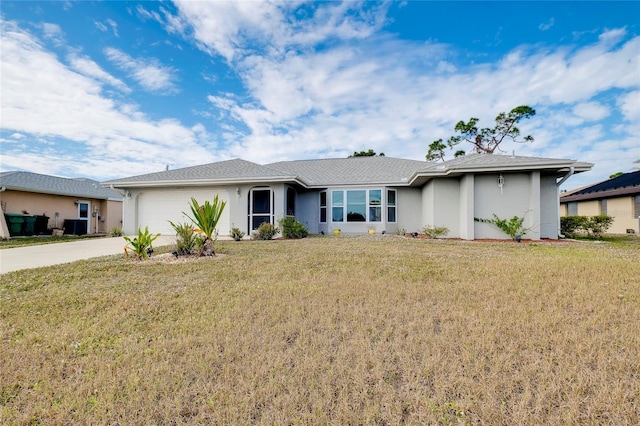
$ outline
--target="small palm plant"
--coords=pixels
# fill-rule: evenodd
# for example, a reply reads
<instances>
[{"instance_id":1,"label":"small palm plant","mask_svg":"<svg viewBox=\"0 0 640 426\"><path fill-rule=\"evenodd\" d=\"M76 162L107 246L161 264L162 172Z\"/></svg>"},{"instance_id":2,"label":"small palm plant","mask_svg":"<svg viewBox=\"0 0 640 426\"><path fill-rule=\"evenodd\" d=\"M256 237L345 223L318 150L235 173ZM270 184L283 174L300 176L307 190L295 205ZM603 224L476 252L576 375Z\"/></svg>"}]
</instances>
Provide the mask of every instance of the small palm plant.
<instances>
[{"instance_id":1,"label":"small palm plant","mask_svg":"<svg viewBox=\"0 0 640 426\"><path fill-rule=\"evenodd\" d=\"M192 216L184 213L198 228L198 230L204 234L205 239L200 250L200 256L214 256L214 237L216 233L216 228L225 206L226 202L219 199L216 194L212 204L207 200L202 206L192 196L190 205Z\"/></svg>"},{"instance_id":2,"label":"small palm plant","mask_svg":"<svg viewBox=\"0 0 640 426\"><path fill-rule=\"evenodd\" d=\"M152 245L153 241L158 238L161 234L151 234L146 226L144 232L140 229L138 229L138 236L133 239L127 236L122 236L129 244L124 248L125 256L128 257L130 251L138 259L147 259L153 250Z\"/></svg>"}]
</instances>

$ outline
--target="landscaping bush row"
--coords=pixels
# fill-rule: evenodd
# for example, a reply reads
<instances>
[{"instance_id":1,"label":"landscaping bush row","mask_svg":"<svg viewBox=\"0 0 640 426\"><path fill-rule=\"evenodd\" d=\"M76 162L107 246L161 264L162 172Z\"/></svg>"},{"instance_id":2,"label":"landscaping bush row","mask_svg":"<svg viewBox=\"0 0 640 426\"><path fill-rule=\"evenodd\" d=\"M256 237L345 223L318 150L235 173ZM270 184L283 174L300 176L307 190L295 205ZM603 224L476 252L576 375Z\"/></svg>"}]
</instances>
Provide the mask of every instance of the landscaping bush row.
<instances>
[{"instance_id":1,"label":"landscaping bush row","mask_svg":"<svg viewBox=\"0 0 640 426\"><path fill-rule=\"evenodd\" d=\"M613 222L614 218L607 215L598 215L596 216L571 216L561 217L561 233L567 237L573 238L581 234L595 237L599 237L610 228Z\"/></svg>"}]
</instances>

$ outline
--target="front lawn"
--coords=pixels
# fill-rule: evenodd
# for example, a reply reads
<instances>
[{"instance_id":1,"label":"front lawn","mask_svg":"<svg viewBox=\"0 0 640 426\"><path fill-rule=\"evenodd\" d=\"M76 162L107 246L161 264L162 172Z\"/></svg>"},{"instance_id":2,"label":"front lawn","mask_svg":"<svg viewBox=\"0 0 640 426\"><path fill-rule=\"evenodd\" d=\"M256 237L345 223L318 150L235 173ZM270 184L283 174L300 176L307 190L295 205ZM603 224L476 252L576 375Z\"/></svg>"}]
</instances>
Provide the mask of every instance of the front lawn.
<instances>
[{"instance_id":1,"label":"front lawn","mask_svg":"<svg viewBox=\"0 0 640 426\"><path fill-rule=\"evenodd\" d=\"M0 239L0 250L4 249L28 246L75 241L85 239L100 238L104 238L105 234L87 234L82 236L72 235L54 236L48 235L36 236L14 237L10 239Z\"/></svg>"},{"instance_id":2,"label":"front lawn","mask_svg":"<svg viewBox=\"0 0 640 426\"><path fill-rule=\"evenodd\" d=\"M497 243L411 239L396 237L328 237L299 240L217 242L218 257L194 262L132 261L116 256L0 275L0 424L584 424L638 424L640 413L640 254L639 245L583 242Z\"/></svg>"}]
</instances>

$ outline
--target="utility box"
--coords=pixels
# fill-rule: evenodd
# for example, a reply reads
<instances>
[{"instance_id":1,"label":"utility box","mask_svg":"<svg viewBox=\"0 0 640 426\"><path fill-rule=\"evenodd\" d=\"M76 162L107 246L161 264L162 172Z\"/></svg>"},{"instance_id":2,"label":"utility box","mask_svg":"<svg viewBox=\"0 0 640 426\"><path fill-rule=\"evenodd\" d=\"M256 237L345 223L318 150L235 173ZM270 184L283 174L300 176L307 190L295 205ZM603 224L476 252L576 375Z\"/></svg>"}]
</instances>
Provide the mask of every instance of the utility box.
<instances>
[{"instance_id":1,"label":"utility box","mask_svg":"<svg viewBox=\"0 0 640 426\"><path fill-rule=\"evenodd\" d=\"M64 234L83 235L87 234L87 220L71 219L64 219Z\"/></svg>"}]
</instances>

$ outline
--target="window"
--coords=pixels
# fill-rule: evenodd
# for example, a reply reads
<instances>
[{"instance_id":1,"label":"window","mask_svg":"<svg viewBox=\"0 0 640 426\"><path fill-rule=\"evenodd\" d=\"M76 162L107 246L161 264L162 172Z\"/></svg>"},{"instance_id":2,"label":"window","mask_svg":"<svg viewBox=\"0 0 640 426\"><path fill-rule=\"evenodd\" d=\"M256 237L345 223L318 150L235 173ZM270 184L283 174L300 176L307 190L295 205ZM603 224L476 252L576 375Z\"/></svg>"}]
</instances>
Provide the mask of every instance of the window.
<instances>
[{"instance_id":1,"label":"window","mask_svg":"<svg viewBox=\"0 0 640 426\"><path fill-rule=\"evenodd\" d=\"M78 218L83 219L88 219L89 215L89 203L83 202L79 202L78 205Z\"/></svg>"},{"instance_id":2,"label":"window","mask_svg":"<svg viewBox=\"0 0 640 426\"><path fill-rule=\"evenodd\" d=\"M634 218L640 218L640 194L639 196L635 196L633 197L634 205Z\"/></svg>"},{"instance_id":3,"label":"window","mask_svg":"<svg viewBox=\"0 0 640 426\"><path fill-rule=\"evenodd\" d=\"M578 215L578 203L576 202L571 202L567 203L567 215L570 216L574 216Z\"/></svg>"},{"instance_id":4,"label":"window","mask_svg":"<svg viewBox=\"0 0 640 426\"><path fill-rule=\"evenodd\" d=\"M324 191L320 193L320 222L322 223L326 223L327 221L327 195L326 191Z\"/></svg>"},{"instance_id":5,"label":"window","mask_svg":"<svg viewBox=\"0 0 640 426\"><path fill-rule=\"evenodd\" d=\"M272 197L273 199L272 191L267 188L251 189L250 196L250 217L249 219L250 229L254 230L258 228L260 224L264 222L273 223L273 213L272 208L273 202Z\"/></svg>"},{"instance_id":6,"label":"window","mask_svg":"<svg viewBox=\"0 0 640 426\"><path fill-rule=\"evenodd\" d=\"M600 201L600 214L603 215L607 215L607 200L605 199L601 200Z\"/></svg>"},{"instance_id":7,"label":"window","mask_svg":"<svg viewBox=\"0 0 640 426\"><path fill-rule=\"evenodd\" d=\"M381 205L382 201L382 190L369 190L369 222L380 222L382 219L382 209Z\"/></svg>"},{"instance_id":8,"label":"window","mask_svg":"<svg viewBox=\"0 0 640 426\"><path fill-rule=\"evenodd\" d=\"M372 189L370 190L339 190L331 192L331 200L332 222L359 222L382 222L383 196L382 189ZM326 219L326 195L320 194L320 212L321 222ZM395 191L391 191L393 194L393 220L395 223Z\"/></svg>"},{"instance_id":9,"label":"window","mask_svg":"<svg viewBox=\"0 0 640 426\"><path fill-rule=\"evenodd\" d=\"M366 222L366 190L348 190L347 193L347 222Z\"/></svg>"},{"instance_id":10,"label":"window","mask_svg":"<svg viewBox=\"0 0 640 426\"><path fill-rule=\"evenodd\" d=\"M343 222L344 218L344 191L332 191L332 222Z\"/></svg>"},{"instance_id":11,"label":"window","mask_svg":"<svg viewBox=\"0 0 640 426\"><path fill-rule=\"evenodd\" d=\"M295 216L296 191L292 188L288 188L287 190L286 201L286 215L289 216Z\"/></svg>"},{"instance_id":12,"label":"window","mask_svg":"<svg viewBox=\"0 0 640 426\"><path fill-rule=\"evenodd\" d=\"M397 214L396 205L396 190L387 190L387 222L397 222L396 212Z\"/></svg>"}]
</instances>

